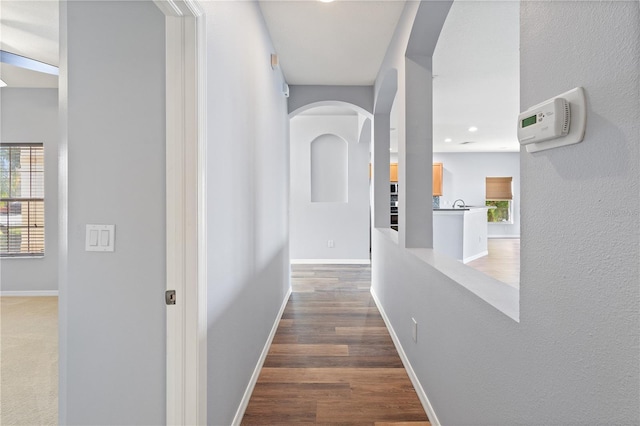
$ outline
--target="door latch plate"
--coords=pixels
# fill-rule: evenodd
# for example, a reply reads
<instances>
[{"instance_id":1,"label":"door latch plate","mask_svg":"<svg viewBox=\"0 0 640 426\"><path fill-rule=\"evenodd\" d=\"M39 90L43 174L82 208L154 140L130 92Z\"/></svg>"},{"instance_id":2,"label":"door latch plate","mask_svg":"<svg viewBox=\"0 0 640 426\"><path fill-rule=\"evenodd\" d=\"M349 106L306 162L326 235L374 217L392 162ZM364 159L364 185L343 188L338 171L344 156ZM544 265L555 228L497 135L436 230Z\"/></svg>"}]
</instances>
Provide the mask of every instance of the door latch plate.
<instances>
[{"instance_id":1,"label":"door latch plate","mask_svg":"<svg viewBox=\"0 0 640 426\"><path fill-rule=\"evenodd\" d=\"M166 305L175 305L176 303L176 291L174 290L167 290L165 294L165 299Z\"/></svg>"}]
</instances>

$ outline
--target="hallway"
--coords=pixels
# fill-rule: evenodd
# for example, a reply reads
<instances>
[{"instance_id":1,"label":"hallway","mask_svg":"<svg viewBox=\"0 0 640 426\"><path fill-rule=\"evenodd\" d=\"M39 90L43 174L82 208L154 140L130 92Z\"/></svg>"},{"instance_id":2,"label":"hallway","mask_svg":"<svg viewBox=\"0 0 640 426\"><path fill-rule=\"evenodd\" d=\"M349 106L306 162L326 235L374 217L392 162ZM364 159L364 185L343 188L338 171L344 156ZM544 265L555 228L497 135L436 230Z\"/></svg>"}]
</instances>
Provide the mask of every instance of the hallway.
<instances>
[{"instance_id":1,"label":"hallway","mask_svg":"<svg viewBox=\"0 0 640 426\"><path fill-rule=\"evenodd\" d=\"M329 423L372 425L392 425L398 423L421 426L430 424L382 319L370 294L370 267L359 265L292 265L292 293L241 424L248 425L266 424Z\"/></svg>"}]
</instances>

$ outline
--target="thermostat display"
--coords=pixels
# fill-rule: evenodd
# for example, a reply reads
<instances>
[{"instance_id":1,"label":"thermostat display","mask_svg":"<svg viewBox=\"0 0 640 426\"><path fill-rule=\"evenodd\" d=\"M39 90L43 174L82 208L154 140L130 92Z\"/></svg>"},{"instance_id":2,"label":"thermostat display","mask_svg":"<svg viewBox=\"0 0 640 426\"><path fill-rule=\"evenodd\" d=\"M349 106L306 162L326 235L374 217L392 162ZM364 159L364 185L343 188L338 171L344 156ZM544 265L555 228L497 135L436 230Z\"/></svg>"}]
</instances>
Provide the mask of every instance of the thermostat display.
<instances>
[{"instance_id":1,"label":"thermostat display","mask_svg":"<svg viewBox=\"0 0 640 426\"><path fill-rule=\"evenodd\" d=\"M536 143L565 136L568 134L570 123L570 109L569 102L563 98L555 98L531 108L519 116L518 137L520 144L524 145L532 143Z\"/></svg>"},{"instance_id":2,"label":"thermostat display","mask_svg":"<svg viewBox=\"0 0 640 426\"><path fill-rule=\"evenodd\" d=\"M522 120L522 127L524 128L536 123L537 122L536 117L538 116L534 115L533 116L526 118Z\"/></svg>"}]
</instances>

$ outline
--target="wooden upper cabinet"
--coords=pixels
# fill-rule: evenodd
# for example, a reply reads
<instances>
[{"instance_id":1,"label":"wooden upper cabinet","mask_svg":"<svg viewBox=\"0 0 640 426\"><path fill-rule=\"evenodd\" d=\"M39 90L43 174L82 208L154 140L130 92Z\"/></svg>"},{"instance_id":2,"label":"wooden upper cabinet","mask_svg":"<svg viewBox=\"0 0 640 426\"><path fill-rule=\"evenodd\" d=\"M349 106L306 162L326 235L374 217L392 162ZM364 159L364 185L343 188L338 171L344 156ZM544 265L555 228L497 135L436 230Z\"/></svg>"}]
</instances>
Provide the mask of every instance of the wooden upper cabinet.
<instances>
[{"instance_id":1,"label":"wooden upper cabinet","mask_svg":"<svg viewBox=\"0 0 640 426\"><path fill-rule=\"evenodd\" d=\"M443 176L443 163L433 163L433 196L442 196L443 194L442 188ZM390 163L390 182L398 182L398 163ZM371 164L369 164L369 177L373 176L372 175L371 170Z\"/></svg>"},{"instance_id":2,"label":"wooden upper cabinet","mask_svg":"<svg viewBox=\"0 0 640 426\"><path fill-rule=\"evenodd\" d=\"M390 181L393 182L398 182L398 163L391 163L390 166Z\"/></svg>"},{"instance_id":3,"label":"wooden upper cabinet","mask_svg":"<svg viewBox=\"0 0 640 426\"><path fill-rule=\"evenodd\" d=\"M433 196L442 196L443 194L442 188L443 176L443 163L433 163Z\"/></svg>"}]
</instances>

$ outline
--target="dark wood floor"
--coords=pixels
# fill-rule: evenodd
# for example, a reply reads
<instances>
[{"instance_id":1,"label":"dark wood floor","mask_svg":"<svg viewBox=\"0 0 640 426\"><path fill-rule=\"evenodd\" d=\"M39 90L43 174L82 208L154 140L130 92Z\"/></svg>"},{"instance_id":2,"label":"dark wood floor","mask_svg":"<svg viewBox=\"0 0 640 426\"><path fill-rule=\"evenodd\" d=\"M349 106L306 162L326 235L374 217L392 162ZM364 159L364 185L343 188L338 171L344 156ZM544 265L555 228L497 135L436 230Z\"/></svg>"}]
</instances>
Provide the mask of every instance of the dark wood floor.
<instances>
[{"instance_id":1,"label":"dark wood floor","mask_svg":"<svg viewBox=\"0 0 640 426\"><path fill-rule=\"evenodd\" d=\"M370 267L358 265L294 265L292 273L293 292L288 303L243 419L242 425L340 424L347 425L405 425L418 426L429 425L427 417L397 353L390 336L369 292L370 284Z\"/></svg>"}]
</instances>

